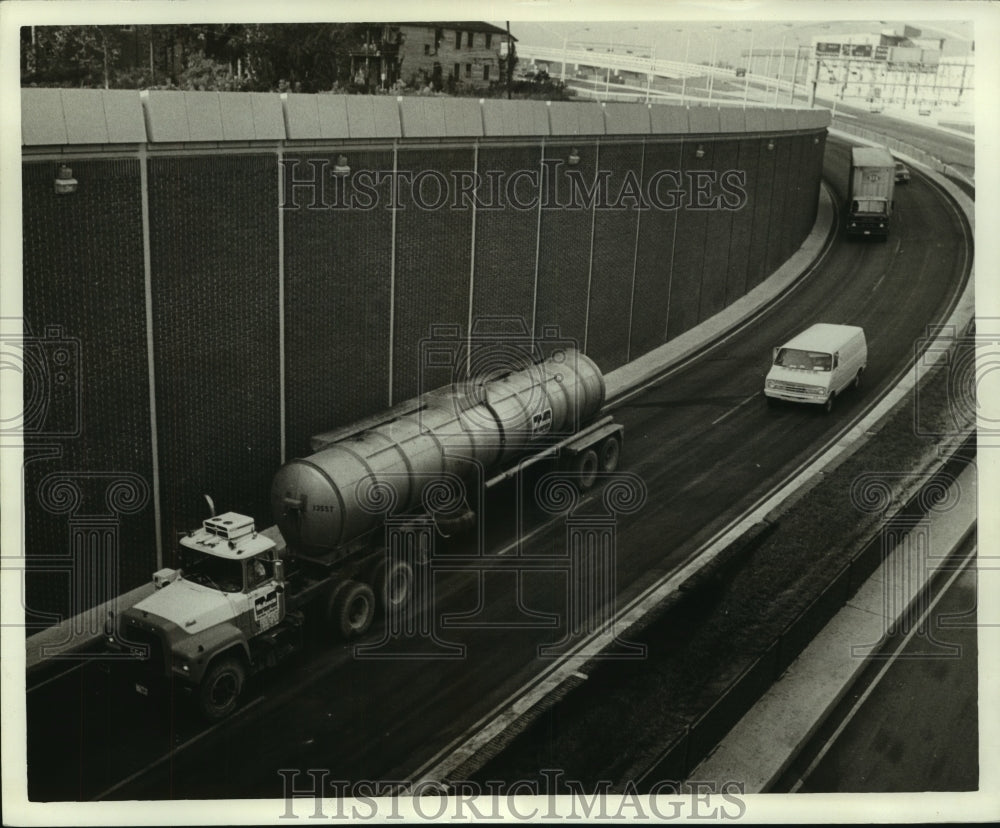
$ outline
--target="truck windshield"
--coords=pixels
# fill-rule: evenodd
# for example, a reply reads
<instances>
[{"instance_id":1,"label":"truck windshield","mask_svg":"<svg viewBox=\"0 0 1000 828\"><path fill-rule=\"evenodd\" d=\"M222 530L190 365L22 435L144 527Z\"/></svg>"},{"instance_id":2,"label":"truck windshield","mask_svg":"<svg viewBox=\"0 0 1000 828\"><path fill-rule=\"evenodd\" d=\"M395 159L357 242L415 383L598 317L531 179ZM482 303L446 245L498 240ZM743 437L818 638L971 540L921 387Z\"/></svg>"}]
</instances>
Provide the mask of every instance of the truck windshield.
<instances>
[{"instance_id":1,"label":"truck windshield","mask_svg":"<svg viewBox=\"0 0 1000 828\"><path fill-rule=\"evenodd\" d=\"M885 202L877 199L854 199L852 205L852 211L856 213L871 213L884 214L885 210Z\"/></svg>"},{"instance_id":2,"label":"truck windshield","mask_svg":"<svg viewBox=\"0 0 1000 828\"><path fill-rule=\"evenodd\" d=\"M240 592L243 588L243 569L241 561L229 560L181 547L180 558L183 577L189 581L214 588L226 592Z\"/></svg>"},{"instance_id":3,"label":"truck windshield","mask_svg":"<svg viewBox=\"0 0 1000 828\"><path fill-rule=\"evenodd\" d=\"M774 364L782 367L802 369L814 371L831 371L832 359L830 354L805 350L788 348L780 348Z\"/></svg>"}]
</instances>

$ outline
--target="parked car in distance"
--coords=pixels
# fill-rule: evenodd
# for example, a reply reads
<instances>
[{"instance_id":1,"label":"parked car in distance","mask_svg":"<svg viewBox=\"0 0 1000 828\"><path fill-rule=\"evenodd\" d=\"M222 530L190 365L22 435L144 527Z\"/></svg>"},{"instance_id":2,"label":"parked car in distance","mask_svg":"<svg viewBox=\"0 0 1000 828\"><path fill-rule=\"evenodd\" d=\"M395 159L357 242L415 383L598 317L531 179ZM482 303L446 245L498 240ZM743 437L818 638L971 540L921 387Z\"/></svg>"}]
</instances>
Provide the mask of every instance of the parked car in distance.
<instances>
[{"instance_id":1,"label":"parked car in distance","mask_svg":"<svg viewBox=\"0 0 1000 828\"><path fill-rule=\"evenodd\" d=\"M898 183L909 183L910 179L910 171L902 162L897 160L895 163L895 181Z\"/></svg>"}]
</instances>

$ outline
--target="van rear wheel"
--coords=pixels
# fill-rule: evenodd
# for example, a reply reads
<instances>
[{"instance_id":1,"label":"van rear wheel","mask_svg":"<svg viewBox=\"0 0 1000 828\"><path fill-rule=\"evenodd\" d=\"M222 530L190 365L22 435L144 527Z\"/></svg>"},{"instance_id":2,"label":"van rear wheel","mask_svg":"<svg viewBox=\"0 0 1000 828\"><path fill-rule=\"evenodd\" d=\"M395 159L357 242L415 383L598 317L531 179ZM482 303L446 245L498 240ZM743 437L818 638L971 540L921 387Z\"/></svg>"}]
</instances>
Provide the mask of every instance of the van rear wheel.
<instances>
[{"instance_id":1,"label":"van rear wheel","mask_svg":"<svg viewBox=\"0 0 1000 828\"><path fill-rule=\"evenodd\" d=\"M853 388L856 390L860 388L862 384L862 374L863 372L860 368L854 379L853 384Z\"/></svg>"}]
</instances>

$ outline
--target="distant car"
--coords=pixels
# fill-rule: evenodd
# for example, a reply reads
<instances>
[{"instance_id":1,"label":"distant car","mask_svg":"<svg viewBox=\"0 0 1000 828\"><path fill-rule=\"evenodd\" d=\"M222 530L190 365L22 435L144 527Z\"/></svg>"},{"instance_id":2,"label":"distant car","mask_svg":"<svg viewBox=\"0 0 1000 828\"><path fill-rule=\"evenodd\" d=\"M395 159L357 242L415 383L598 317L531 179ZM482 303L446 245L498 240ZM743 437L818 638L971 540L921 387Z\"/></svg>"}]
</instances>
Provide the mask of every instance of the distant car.
<instances>
[{"instance_id":1,"label":"distant car","mask_svg":"<svg viewBox=\"0 0 1000 828\"><path fill-rule=\"evenodd\" d=\"M869 112L877 114L883 112L883 107L881 103L873 102L869 104Z\"/></svg>"},{"instance_id":2,"label":"distant car","mask_svg":"<svg viewBox=\"0 0 1000 828\"><path fill-rule=\"evenodd\" d=\"M910 183L910 170L900 161L895 161L895 181L898 183Z\"/></svg>"}]
</instances>

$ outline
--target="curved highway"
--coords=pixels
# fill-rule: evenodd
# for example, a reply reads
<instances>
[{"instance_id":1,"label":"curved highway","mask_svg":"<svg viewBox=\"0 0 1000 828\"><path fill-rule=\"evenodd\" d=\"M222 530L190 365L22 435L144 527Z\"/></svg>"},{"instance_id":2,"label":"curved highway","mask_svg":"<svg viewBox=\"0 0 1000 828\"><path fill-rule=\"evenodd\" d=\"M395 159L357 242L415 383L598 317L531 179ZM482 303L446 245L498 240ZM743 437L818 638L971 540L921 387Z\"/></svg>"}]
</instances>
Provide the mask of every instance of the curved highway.
<instances>
[{"instance_id":1,"label":"curved highway","mask_svg":"<svg viewBox=\"0 0 1000 828\"><path fill-rule=\"evenodd\" d=\"M448 658L428 658L432 645L422 638L401 643L405 656L355 660L350 646L317 644L284 666L251 681L244 706L230 720L205 730L182 704L129 694L92 664L28 692L30 795L34 799L278 798L283 796L281 769L301 771L297 786L310 784L309 769L328 773L327 780L408 780L502 701L553 664L537 650L564 637L568 587L565 571L553 566L518 575L500 564L481 580L473 568L436 575L436 616L473 613L481 627L440 629L441 641L466 647ZM864 414L909 366L928 325L945 319L968 273L973 248L969 229L957 209L929 180L915 171L911 185L897 189L895 227L887 243L855 243L839 237L818 268L768 311L618 408L614 415L627 428L622 468L642 478L649 498L636 513L617 517L617 608L686 561L708 539L771 492ZM766 408L761 391L772 347L816 320L862 325L868 334L870 359L862 390L843 395L830 416L799 407ZM565 553L565 522L527 514L521 554L551 558ZM512 539L513 484L489 499L489 551L505 551ZM846 192L848 147L831 139L827 145L825 173L841 204ZM514 583L520 584L521 607L514 602ZM378 642L377 629L365 641Z\"/></svg>"}]
</instances>

